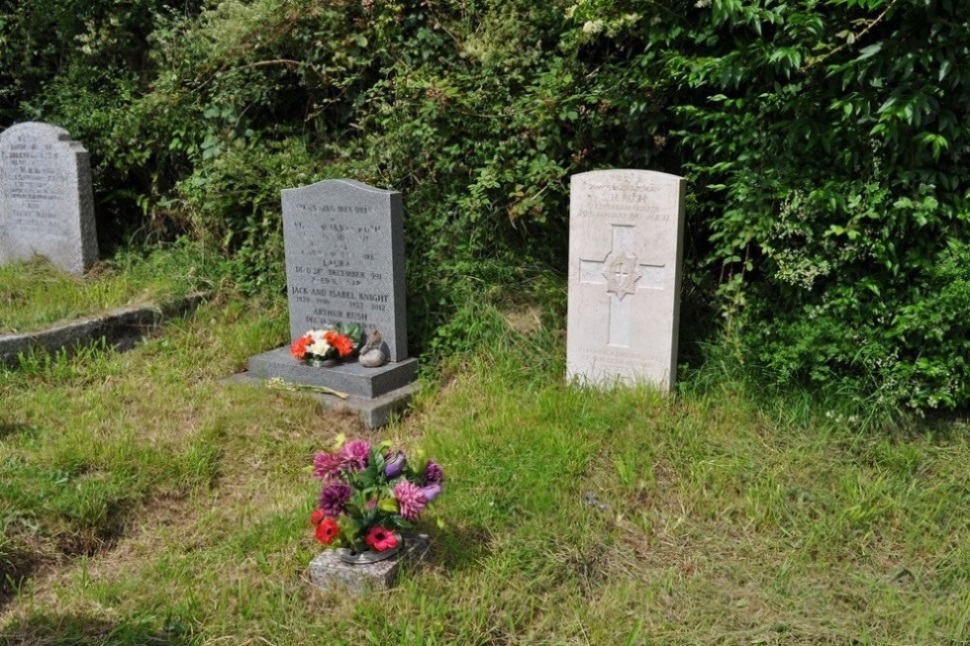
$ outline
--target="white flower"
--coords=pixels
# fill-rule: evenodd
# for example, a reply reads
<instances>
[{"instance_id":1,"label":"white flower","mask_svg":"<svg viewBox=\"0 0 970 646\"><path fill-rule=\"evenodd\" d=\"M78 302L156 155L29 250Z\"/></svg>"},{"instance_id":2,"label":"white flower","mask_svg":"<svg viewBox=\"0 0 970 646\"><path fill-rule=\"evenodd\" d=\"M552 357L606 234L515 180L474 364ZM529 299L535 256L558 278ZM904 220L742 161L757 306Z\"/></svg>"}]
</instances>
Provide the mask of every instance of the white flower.
<instances>
[{"instance_id":1,"label":"white flower","mask_svg":"<svg viewBox=\"0 0 970 646\"><path fill-rule=\"evenodd\" d=\"M307 348L307 352L308 352L314 355L321 356L325 355L331 348L332 346L323 339L316 339L314 343Z\"/></svg>"},{"instance_id":2,"label":"white flower","mask_svg":"<svg viewBox=\"0 0 970 646\"><path fill-rule=\"evenodd\" d=\"M604 24L603 20L596 20L594 21L588 21L584 24L583 28L583 32L587 34L593 34L601 32L603 30Z\"/></svg>"}]
</instances>

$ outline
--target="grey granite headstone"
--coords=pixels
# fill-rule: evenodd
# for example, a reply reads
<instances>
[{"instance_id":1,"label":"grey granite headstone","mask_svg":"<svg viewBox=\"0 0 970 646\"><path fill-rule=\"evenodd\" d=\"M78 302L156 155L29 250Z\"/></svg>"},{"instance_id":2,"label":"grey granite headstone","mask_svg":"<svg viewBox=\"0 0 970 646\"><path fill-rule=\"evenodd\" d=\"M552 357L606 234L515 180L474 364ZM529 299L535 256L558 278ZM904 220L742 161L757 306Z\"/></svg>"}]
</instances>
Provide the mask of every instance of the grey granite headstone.
<instances>
[{"instance_id":1,"label":"grey granite headstone","mask_svg":"<svg viewBox=\"0 0 970 646\"><path fill-rule=\"evenodd\" d=\"M606 387L618 382L652 384L667 392L676 380L684 211L685 179L668 174L639 170L602 170L574 175L571 180L567 342L567 379Z\"/></svg>"},{"instance_id":2,"label":"grey granite headstone","mask_svg":"<svg viewBox=\"0 0 970 646\"><path fill-rule=\"evenodd\" d=\"M413 396L418 360L407 357L407 342L403 236L403 206L400 192L377 189L352 180L325 180L309 186L282 190L284 238L288 288L291 342L311 329L329 328L339 323L360 323L368 334L378 329L384 339L383 349L391 361L381 367L367 368L354 359L328 367L312 367L290 356L288 345L250 358L248 364L250 377L279 380L323 395L323 405L358 410L363 421L372 429L386 424Z\"/></svg>"},{"instance_id":3,"label":"grey granite headstone","mask_svg":"<svg viewBox=\"0 0 970 646\"><path fill-rule=\"evenodd\" d=\"M36 255L42 256L70 273L81 274L96 261L98 255L89 160L88 152L64 130L47 124L30 122L13 126L0 133L0 263L29 259Z\"/></svg>"},{"instance_id":4,"label":"grey granite headstone","mask_svg":"<svg viewBox=\"0 0 970 646\"><path fill-rule=\"evenodd\" d=\"M361 323L366 331L379 330L384 338L391 362L407 359L406 312L404 290L403 207L400 193L371 187L353 180L325 180L309 186L282 190L283 220L291 341L313 329L327 328L337 323Z\"/></svg>"}]
</instances>

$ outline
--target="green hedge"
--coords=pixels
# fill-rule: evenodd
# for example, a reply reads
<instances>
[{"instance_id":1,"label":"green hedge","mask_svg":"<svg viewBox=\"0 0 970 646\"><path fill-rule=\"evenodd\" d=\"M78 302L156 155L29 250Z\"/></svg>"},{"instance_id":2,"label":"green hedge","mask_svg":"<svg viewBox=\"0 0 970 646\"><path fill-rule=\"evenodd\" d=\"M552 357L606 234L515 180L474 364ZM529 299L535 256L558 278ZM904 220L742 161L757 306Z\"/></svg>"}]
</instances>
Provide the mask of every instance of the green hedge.
<instances>
[{"instance_id":1,"label":"green hedge","mask_svg":"<svg viewBox=\"0 0 970 646\"><path fill-rule=\"evenodd\" d=\"M454 321L475 320L482 293L498 298L565 262L569 174L604 167L650 168L686 175L689 181L687 274L691 292L722 309L721 338L759 381L783 386L808 383L849 395L860 402L925 409L960 407L970 398L967 362L967 185L965 166L970 69L963 63L970 42L959 4L941 0L691 1L589 0L537 3L520 0L437 0L419 3L390 0L262 0L198 3L82 3L42 0L5 13L0 31L0 119L42 118L63 125L89 146L95 158L102 219L164 235L184 231L209 239L237 260L240 278L250 285L281 285L278 189L309 180L343 175L405 192L409 295L417 349L461 349Z\"/></svg>"}]
</instances>

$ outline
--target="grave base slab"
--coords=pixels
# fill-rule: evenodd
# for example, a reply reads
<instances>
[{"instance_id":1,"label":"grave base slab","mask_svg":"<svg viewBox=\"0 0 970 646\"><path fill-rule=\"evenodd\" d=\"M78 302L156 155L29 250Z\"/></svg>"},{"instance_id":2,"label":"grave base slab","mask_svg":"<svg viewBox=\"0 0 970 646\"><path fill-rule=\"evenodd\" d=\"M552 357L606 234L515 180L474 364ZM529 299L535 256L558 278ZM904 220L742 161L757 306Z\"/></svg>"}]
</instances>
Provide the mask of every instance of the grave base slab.
<instances>
[{"instance_id":1,"label":"grave base slab","mask_svg":"<svg viewBox=\"0 0 970 646\"><path fill-rule=\"evenodd\" d=\"M327 367L315 367L307 365L291 356L288 347L283 347L251 357L248 363L249 372L260 378L267 379L279 378L286 382L308 386L318 386L352 396L364 398L376 398L403 388L415 380L417 368L417 360L412 358L399 362L392 362L378 368L366 368L354 360Z\"/></svg>"},{"instance_id":2,"label":"grave base slab","mask_svg":"<svg viewBox=\"0 0 970 646\"><path fill-rule=\"evenodd\" d=\"M291 387L296 390L307 387L303 392L326 408L334 410L349 410L357 413L369 429L381 428L389 423L393 415L404 411L417 390L417 384L412 383L374 398L350 396L344 398L334 395L312 391L313 385L287 384L283 387ZM264 378L249 372L234 375L224 381L228 383L243 383L257 385L264 383Z\"/></svg>"}]
</instances>

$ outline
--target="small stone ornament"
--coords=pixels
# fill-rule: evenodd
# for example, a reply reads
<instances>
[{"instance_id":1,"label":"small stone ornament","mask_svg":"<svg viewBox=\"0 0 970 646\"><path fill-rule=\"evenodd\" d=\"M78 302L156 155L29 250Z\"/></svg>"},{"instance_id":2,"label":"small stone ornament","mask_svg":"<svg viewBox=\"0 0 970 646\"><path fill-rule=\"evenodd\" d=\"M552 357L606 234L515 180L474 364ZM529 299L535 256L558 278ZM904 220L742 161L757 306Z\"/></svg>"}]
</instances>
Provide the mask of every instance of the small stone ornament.
<instances>
[{"instance_id":1,"label":"small stone ornament","mask_svg":"<svg viewBox=\"0 0 970 646\"><path fill-rule=\"evenodd\" d=\"M369 336L367 342L361 350L359 354L359 362L363 367L375 368L385 365L388 361L388 357L383 348L383 338L381 334L378 330L374 330Z\"/></svg>"}]
</instances>

